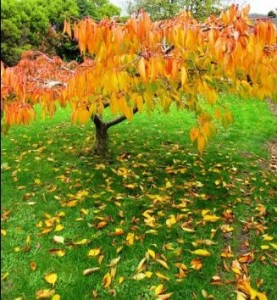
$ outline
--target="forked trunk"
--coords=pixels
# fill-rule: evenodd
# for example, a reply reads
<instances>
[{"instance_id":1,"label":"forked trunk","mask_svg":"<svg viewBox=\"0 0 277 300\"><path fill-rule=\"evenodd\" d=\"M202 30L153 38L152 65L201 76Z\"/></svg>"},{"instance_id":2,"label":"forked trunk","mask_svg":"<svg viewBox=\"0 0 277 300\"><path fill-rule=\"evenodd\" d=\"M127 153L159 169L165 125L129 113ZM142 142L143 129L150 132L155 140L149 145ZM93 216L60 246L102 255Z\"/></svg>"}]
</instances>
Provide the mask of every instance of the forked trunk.
<instances>
[{"instance_id":1,"label":"forked trunk","mask_svg":"<svg viewBox=\"0 0 277 300\"><path fill-rule=\"evenodd\" d=\"M110 121L105 123L101 117L101 115L96 114L92 116L92 121L94 122L96 130L96 141L94 149L94 153L100 156L105 157L107 156L108 152L108 130L109 128L126 120L126 116L120 116ZM133 114L137 113L138 111L139 110L135 107L133 110Z\"/></svg>"}]
</instances>

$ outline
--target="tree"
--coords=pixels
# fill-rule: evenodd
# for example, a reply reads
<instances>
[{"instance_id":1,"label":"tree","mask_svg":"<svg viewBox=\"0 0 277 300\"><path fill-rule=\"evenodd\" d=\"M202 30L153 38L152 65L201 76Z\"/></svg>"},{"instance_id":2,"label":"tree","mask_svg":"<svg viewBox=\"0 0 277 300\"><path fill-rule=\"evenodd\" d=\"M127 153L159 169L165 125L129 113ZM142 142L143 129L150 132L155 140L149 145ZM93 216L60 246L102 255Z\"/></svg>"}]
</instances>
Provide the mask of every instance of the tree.
<instances>
[{"instance_id":1,"label":"tree","mask_svg":"<svg viewBox=\"0 0 277 300\"><path fill-rule=\"evenodd\" d=\"M114 5L108 2L110 1L106 0L99 0L95 1L89 0L77 0L77 2L79 9L79 18L82 18L88 16L95 20L99 21L104 18L109 17L120 15L120 9Z\"/></svg>"},{"instance_id":2,"label":"tree","mask_svg":"<svg viewBox=\"0 0 277 300\"><path fill-rule=\"evenodd\" d=\"M276 28L270 20L255 20L253 24L248 17L249 6L240 11L234 4L230 9L221 13L220 17L211 16L203 23L199 23L184 12L173 18L164 21L152 22L147 13L141 11L134 15L124 24L106 19L98 23L88 18L74 23L72 33L72 25L65 20L64 32L78 40L79 49L83 55L88 53L93 59L85 59L81 65L75 62L67 63L56 57L52 59L41 53L26 53L18 65L12 68L5 68L2 64L2 90L1 107L3 114L3 128L16 124L26 124L35 116L33 105L38 102L42 107L43 114L53 115L57 98L62 108L70 102L73 122L85 123L91 119L96 126L96 143L95 150L97 154L106 155L108 146L108 128L128 119L132 119L133 115L144 110L150 112L157 107L162 107L165 113L174 102L179 109L187 109L195 112L196 122L190 133L191 141L197 143L198 151L202 153L208 140L215 133L217 121L221 121L224 126L232 122L232 114L223 101L218 98L218 93L234 93L245 98L250 95L262 99L270 97L276 100ZM115 118L107 122L103 121L103 112L108 107Z\"/></svg>"},{"instance_id":3,"label":"tree","mask_svg":"<svg viewBox=\"0 0 277 300\"><path fill-rule=\"evenodd\" d=\"M277 10L276 8L276 11L272 10L268 12L268 17L276 18L277 16L276 12Z\"/></svg>"},{"instance_id":4,"label":"tree","mask_svg":"<svg viewBox=\"0 0 277 300\"><path fill-rule=\"evenodd\" d=\"M149 13L153 20L159 20L168 18L172 17L182 10L186 10L191 12L194 18L199 19L203 19L208 16L212 14L219 13L220 11L219 9L221 0L138 0L134 1L128 1L128 11L130 15L135 12L139 9L142 9Z\"/></svg>"},{"instance_id":5,"label":"tree","mask_svg":"<svg viewBox=\"0 0 277 300\"><path fill-rule=\"evenodd\" d=\"M47 1L41 0L30 0L26 1L14 0L3 0L1 4L1 57L4 62L9 65L13 65L18 62L23 51L31 49L42 50L49 54L57 54L67 60L72 59L78 55L78 50L77 43L73 41L58 32L62 31L64 19L74 18L79 19L85 16L90 16L96 20L99 20L105 17L109 17L120 14L120 10L115 6L110 4L108 0L99 0L95 1L89 0L51 0Z\"/></svg>"}]
</instances>

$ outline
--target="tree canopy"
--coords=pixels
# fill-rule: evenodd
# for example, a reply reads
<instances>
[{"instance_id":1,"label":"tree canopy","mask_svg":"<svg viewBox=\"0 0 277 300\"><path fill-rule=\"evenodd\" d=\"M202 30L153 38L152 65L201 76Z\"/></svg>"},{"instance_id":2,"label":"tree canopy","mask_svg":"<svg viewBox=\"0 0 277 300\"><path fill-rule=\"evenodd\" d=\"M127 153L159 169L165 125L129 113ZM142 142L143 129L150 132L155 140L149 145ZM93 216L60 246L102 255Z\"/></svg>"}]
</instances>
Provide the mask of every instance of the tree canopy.
<instances>
[{"instance_id":1,"label":"tree canopy","mask_svg":"<svg viewBox=\"0 0 277 300\"><path fill-rule=\"evenodd\" d=\"M261 99L270 98L276 99L276 26L269 20L252 20L248 18L249 6L241 10L233 4L228 11L223 11L219 17L212 16L202 23L192 18L190 13L184 12L170 19L153 22L147 13L140 11L124 23L117 23L113 20L105 19L99 22L86 18L73 24L67 21L64 22L64 32L76 39L83 55L89 54L91 58L87 58L81 65L75 62L65 63L57 57L52 59L41 53L26 53L18 65L12 68L5 68L2 64L2 93L1 106L6 126L28 123L35 115L33 105L38 102L42 107L43 115L54 113L57 99L63 107L68 103L72 106L72 121L85 123L92 118L99 132L98 142L104 136L105 141L108 128L126 119L130 120L134 114L143 110L150 112L157 107L161 107L166 113L174 102L181 109L188 109L195 112L196 122L190 132L191 142L197 142L198 150L202 153L207 142L216 130L216 125L219 120L225 126L232 122L232 113L218 96L220 92L237 94L245 99L250 95ZM102 118L103 111L108 106L115 119L105 123Z\"/></svg>"}]
</instances>

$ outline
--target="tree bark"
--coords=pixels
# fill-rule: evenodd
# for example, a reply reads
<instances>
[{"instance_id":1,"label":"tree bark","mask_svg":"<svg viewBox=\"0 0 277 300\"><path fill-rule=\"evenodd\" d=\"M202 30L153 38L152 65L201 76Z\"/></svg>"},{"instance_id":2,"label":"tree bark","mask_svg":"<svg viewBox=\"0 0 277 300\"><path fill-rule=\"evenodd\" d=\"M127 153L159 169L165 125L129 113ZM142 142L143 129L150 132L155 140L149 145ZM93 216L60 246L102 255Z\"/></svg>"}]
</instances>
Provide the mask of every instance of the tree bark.
<instances>
[{"instance_id":1,"label":"tree bark","mask_svg":"<svg viewBox=\"0 0 277 300\"><path fill-rule=\"evenodd\" d=\"M113 126L118 124L126 120L126 116L121 116L106 123L102 120L101 116L96 114L92 118L93 121L95 125L96 131L96 140L94 149L94 153L99 156L106 157L108 153L108 129ZM134 114L138 112L138 110L136 107L132 110Z\"/></svg>"},{"instance_id":2,"label":"tree bark","mask_svg":"<svg viewBox=\"0 0 277 300\"><path fill-rule=\"evenodd\" d=\"M94 149L94 153L100 156L105 157L107 156L108 150L108 128L105 122L103 122L103 121L99 115L95 115L93 118L93 121L95 125L96 129L96 140Z\"/></svg>"}]
</instances>

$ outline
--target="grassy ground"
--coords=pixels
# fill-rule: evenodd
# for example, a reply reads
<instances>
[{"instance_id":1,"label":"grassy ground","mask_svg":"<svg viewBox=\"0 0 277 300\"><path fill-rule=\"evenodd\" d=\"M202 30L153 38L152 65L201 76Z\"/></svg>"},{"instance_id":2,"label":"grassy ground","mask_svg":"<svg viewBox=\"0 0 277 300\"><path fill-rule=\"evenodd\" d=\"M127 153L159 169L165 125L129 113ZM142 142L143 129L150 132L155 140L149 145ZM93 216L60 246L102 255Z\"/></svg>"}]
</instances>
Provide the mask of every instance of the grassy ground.
<instances>
[{"instance_id":1,"label":"grassy ground","mask_svg":"<svg viewBox=\"0 0 277 300\"><path fill-rule=\"evenodd\" d=\"M252 288L266 294L269 299L277 299L276 288L276 235L273 241L276 216L276 177L266 168L268 156L265 144L275 133L276 121L270 112L266 103L251 101L244 102L225 96L235 116L235 124L226 130L220 129L218 134L208 146L203 157L199 157L188 139L188 131L194 121L193 116L186 112L178 112L173 109L168 116L156 111L150 118L145 114L135 116L131 123L122 123L110 130L111 157L106 160L91 156L91 148L94 142L92 125L72 126L68 111L60 111L50 120L33 122L29 127L13 127L7 136L2 136L2 256L2 299L34 299L38 290L53 289L63 300L90 299L97 296L102 299L158 299L159 294L173 293L170 299L205 299L214 296L214 299L236 299L237 281L244 275L249 278ZM54 287L45 281L44 276L55 272L58 277ZM94 268L89 275L83 275L83 270ZM242 269L238 271L234 268L236 260ZM120 261L110 261L120 257ZM193 252L200 249L207 251Z\"/></svg>"}]
</instances>

